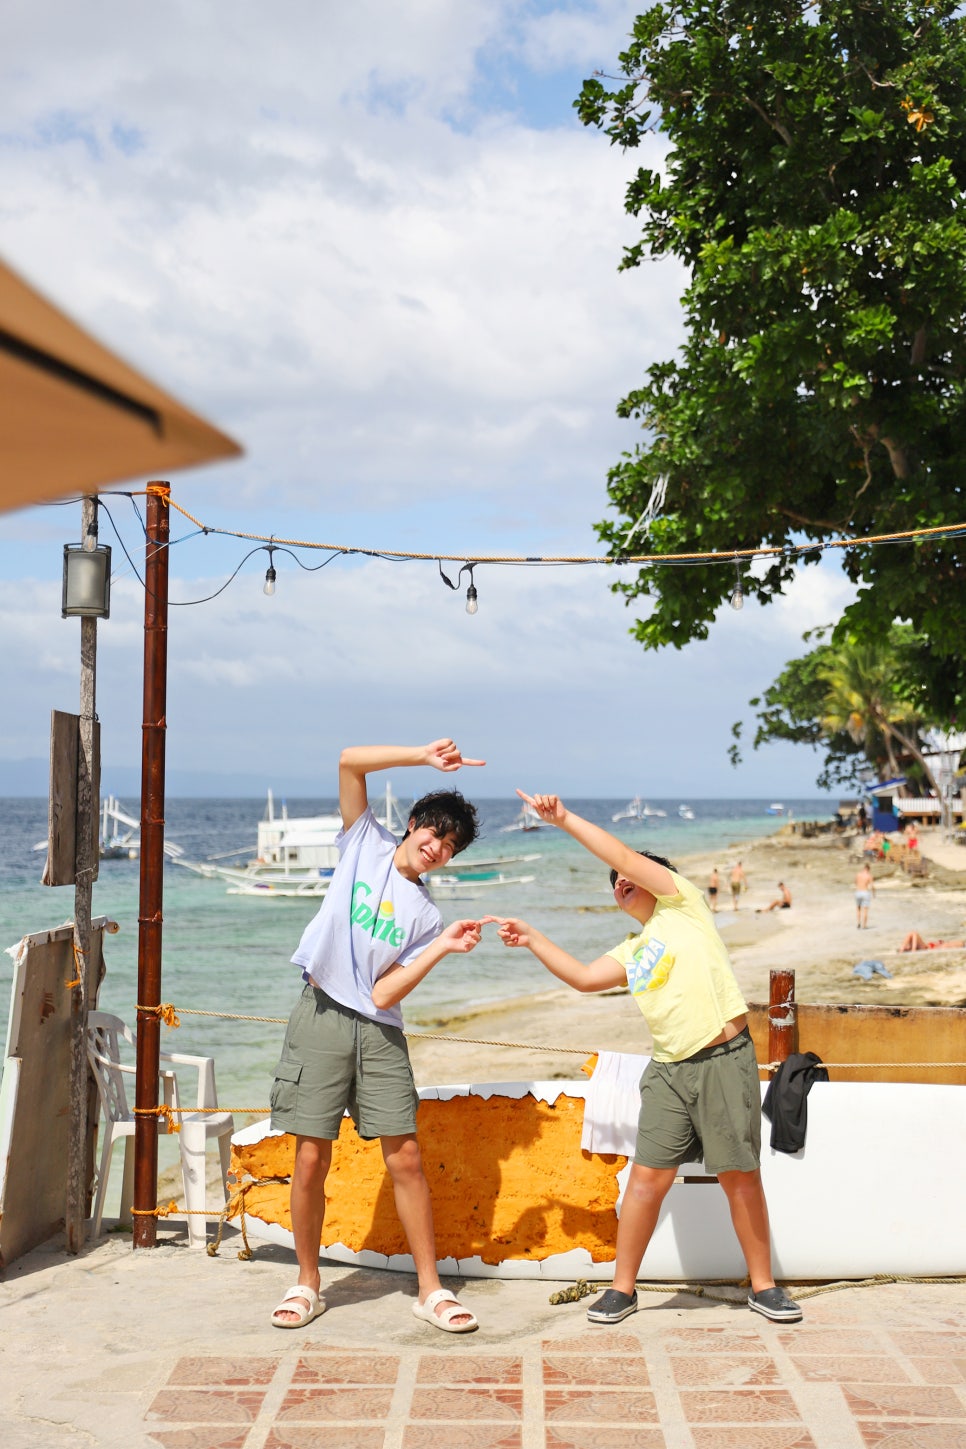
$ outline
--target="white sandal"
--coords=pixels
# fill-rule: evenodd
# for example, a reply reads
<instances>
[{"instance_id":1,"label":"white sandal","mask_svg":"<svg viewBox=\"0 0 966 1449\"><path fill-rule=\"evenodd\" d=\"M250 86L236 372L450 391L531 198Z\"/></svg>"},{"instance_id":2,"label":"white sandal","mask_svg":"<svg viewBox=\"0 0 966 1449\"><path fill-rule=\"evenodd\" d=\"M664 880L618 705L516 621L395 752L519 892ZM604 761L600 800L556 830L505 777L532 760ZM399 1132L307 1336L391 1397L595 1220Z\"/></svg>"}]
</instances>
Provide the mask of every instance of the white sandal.
<instances>
[{"instance_id":1,"label":"white sandal","mask_svg":"<svg viewBox=\"0 0 966 1449\"><path fill-rule=\"evenodd\" d=\"M291 1329L303 1327L325 1312L326 1304L316 1290L303 1285L296 1285L284 1294L283 1298L272 1314L271 1323L278 1328ZM298 1315L294 1321L277 1317L282 1311Z\"/></svg>"},{"instance_id":2,"label":"white sandal","mask_svg":"<svg viewBox=\"0 0 966 1449\"><path fill-rule=\"evenodd\" d=\"M418 1299L412 1305L412 1312L419 1319L431 1323L444 1332L461 1333L475 1331L479 1326L476 1317L458 1301L454 1294L443 1287L429 1294L421 1304ZM438 1315L435 1310L443 1302L449 1305ZM468 1317L468 1322L454 1323L453 1318Z\"/></svg>"}]
</instances>

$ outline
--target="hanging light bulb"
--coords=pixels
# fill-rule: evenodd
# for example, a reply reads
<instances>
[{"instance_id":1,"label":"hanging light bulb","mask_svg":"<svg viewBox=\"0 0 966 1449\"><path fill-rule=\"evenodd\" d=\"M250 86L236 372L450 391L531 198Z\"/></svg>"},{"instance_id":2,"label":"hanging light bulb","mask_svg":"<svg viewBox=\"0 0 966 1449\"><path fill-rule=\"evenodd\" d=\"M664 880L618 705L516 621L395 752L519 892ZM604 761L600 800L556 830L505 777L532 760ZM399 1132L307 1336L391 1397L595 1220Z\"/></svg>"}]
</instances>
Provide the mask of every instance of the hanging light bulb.
<instances>
[{"instance_id":1,"label":"hanging light bulb","mask_svg":"<svg viewBox=\"0 0 966 1449\"><path fill-rule=\"evenodd\" d=\"M263 587L263 591L265 595L270 597L274 595L276 590L276 571L273 564L273 549L270 545L268 548L269 556L269 565L265 577L265 581Z\"/></svg>"},{"instance_id":2,"label":"hanging light bulb","mask_svg":"<svg viewBox=\"0 0 966 1449\"><path fill-rule=\"evenodd\" d=\"M730 598L731 607L738 612L743 608L744 598L741 581L738 557L737 552L735 556L736 584Z\"/></svg>"},{"instance_id":3,"label":"hanging light bulb","mask_svg":"<svg viewBox=\"0 0 966 1449\"><path fill-rule=\"evenodd\" d=\"M470 615L475 615L478 611L478 604L477 591L475 587L473 571L475 565L465 565L461 573L465 570L469 570L470 580L467 590L466 597L466 612Z\"/></svg>"}]
</instances>

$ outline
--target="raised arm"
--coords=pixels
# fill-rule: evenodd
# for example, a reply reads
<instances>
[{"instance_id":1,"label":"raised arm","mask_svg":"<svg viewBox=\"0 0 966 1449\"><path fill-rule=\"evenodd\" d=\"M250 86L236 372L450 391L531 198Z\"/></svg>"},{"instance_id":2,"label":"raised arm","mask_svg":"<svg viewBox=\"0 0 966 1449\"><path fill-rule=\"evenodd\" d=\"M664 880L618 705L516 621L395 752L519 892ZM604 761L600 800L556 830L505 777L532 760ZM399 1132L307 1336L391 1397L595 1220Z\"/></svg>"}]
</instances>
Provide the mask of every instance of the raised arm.
<instances>
[{"instance_id":1,"label":"raised arm","mask_svg":"<svg viewBox=\"0 0 966 1449\"><path fill-rule=\"evenodd\" d=\"M664 896L673 895L677 892L672 876L668 869L633 850L611 833L568 810L556 795L537 795L532 797L517 789L518 796L533 806L542 820L563 830L592 854L621 876L655 895Z\"/></svg>"},{"instance_id":2,"label":"raised arm","mask_svg":"<svg viewBox=\"0 0 966 1449\"><path fill-rule=\"evenodd\" d=\"M339 766L339 803L344 827L347 831L364 812L368 805L366 778L368 774L386 769L413 766L429 766L448 773L464 766L482 766L486 761L465 758L451 739L440 739L425 745L412 747L400 746L362 746L348 747L341 752Z\"/></svg>"}]
</instances>

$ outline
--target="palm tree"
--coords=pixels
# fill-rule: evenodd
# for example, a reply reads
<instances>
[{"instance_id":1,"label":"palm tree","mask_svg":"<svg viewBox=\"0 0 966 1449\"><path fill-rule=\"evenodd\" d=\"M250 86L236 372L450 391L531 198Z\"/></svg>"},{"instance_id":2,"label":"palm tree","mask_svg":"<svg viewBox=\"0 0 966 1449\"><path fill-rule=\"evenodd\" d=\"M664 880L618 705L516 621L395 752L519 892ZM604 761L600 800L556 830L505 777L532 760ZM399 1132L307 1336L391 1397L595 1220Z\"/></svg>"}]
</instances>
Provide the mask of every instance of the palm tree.
<instances>
[{"instance_id":1,"label":"palm tree","mask_svg":"<svg viewBox=\"0 0 966 1449\"><path fill-rule=\"evenodd\" d=\"M846 730L857 743L861 742L871 760L884 754L891 775L900 773L896 745L900 752L914 758L938 798L940 791L919 745L919 731L922 721L916 706L903 696L899 660L891 641L884 643L853 638L832 650L828 661L817 671L828 688L820 726L829 735Z\"/></svg>"}]
</instances>

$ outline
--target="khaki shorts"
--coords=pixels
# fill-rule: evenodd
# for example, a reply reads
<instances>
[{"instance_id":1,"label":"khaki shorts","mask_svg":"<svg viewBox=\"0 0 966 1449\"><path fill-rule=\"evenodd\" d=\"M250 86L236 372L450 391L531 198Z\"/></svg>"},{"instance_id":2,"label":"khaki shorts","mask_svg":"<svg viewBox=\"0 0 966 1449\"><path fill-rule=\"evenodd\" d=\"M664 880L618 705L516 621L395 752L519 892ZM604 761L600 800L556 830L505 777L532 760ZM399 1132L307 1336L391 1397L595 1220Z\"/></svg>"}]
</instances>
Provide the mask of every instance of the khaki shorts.
<instances>
[{"instance_id":1,"label":"khaki shorts","mask_svg":"<svg viewBox=\"0 0 966 1449\"><path fill-rule=\"evenodd\" d=\"M307 984L290 1017L270 1099L272 1128L300 1135L335 1141L347 1108L362 1139L415 1134L418 1099L404 1034L399 1028L371 1020L332 1000L320 988Z\"/></svg>"},{"instance_id":2,"label":"khaki shorts","mask_svg":"<svg viewBox=\"0 0 966 1449\"><path fill-rule=\"evenodd\" d=\"M641 1104L635 1164L656 1169L676 1168L684 1162L703 1161L709 1173L756 1170L760 1164L761 1100L756 1057L747 1027L733 1039L705 1049L678 1063L649 1062L640 1082Z\"/></svg>"}]
</instances>

